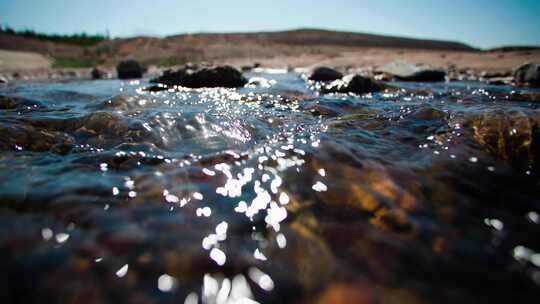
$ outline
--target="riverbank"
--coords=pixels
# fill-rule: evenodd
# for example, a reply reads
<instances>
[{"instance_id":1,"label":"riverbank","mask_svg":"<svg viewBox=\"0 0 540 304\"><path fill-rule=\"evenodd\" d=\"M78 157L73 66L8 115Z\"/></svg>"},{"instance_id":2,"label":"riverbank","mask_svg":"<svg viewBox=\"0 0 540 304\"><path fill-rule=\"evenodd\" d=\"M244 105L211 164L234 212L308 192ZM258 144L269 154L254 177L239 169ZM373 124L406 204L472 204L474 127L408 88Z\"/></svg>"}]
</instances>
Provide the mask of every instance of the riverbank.
<instances>
[{"instance_id":1,"label":"riverbank","mask_svg":"<svg viewBox=\"0 0 540 304\"><path fill-rule=\"evenodd\" d=\"M296 68L300 70L308 70L317 66L327 66L335 68L343 72L370 71L394 61L403 61L415 64L426 64L438 69L457 71L479 76L492 74L511 75L516 68L525 63L540 61L540 50L514 50L508 51L500 50L488 52L472 52L382 48L362 48L340 52L334 55L322 54L303 54L292 56L228 58L213 60L210 64L228 64L238 68L250 68L254 65L272 69L287 69ZM36 53L0 50L0 76L8 80L37 80L60 79L85 79L91 77L91 68L52 68L52 60ZM154 76L164 70L175 66L160 66L150 65L148 71L147 76ZM115 67L106 65L101 67L112 78L116 77Z\"/></svg>"}]
</instances>

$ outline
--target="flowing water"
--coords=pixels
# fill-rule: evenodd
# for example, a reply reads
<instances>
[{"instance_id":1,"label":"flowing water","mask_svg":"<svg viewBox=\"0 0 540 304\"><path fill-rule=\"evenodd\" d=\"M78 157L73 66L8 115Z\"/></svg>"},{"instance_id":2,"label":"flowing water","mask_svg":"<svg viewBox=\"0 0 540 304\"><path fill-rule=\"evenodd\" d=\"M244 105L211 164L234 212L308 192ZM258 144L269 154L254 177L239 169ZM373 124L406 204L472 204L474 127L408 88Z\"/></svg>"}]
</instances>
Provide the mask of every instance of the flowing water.
<instances>
[{"instance_id":1,"label":"flowing water","mask_svg":"<svg viewBox=\"0 0 540 304\"><path fill-rule=\"evenodd\" d=\"M491 303L495 302L536 303L540 294L540 191L537 167L540 157L540 125L539 92L467 82L429 84L415 83L393 83L397 89L361 96L339 94L319 96L299 74L250 74L256 81L242 89L181 89L157 92L146 92L147 82L110 80L12 84L0 89L0 296L2 303L426 303Z\"/></svg>"}]
</instances>

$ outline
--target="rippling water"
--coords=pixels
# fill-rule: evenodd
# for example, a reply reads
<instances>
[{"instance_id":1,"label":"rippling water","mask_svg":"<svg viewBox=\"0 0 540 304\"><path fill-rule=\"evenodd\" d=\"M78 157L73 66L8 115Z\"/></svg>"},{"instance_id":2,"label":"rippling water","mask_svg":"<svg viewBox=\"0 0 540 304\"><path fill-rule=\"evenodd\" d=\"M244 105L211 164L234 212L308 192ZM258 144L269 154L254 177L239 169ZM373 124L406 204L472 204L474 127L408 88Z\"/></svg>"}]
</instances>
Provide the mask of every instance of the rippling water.
<instances>
[{"instance_id":1,"label":"rippling water","mask_svg":"<svg viewBox=\"0 0 540 304\"><path fill-rule=\"evenodd\" d=\"M464 303L509 301L535 303L540 295L540 196L537 166L540 159L540 127L539 92L461 82L436 84L394 83L396 89L370 95L317 95L313 85L297 74L261 74L248 74L255 78L253 84L241 89L181 89L152 93L145 90L147 82L91 81L16 84L0 89L0 258L2 302L121 303L282 303Z\"/></svg>"}]
</instances>

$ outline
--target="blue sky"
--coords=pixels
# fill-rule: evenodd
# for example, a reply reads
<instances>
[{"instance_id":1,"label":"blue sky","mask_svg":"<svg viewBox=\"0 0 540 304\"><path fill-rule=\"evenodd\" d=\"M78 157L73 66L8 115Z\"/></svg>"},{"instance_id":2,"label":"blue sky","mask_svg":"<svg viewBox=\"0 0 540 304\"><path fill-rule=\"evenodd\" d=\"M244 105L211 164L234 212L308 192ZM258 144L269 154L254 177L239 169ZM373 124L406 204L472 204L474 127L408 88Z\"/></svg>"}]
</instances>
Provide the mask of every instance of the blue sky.
<instances>
[{"instance_id":1,"label":"blue sky","mask_svg":"<svg viewBox=\"0 0 540 304\"><path fill-rule=\"evenodd\" d=\"M109 31L114 38L138 35L150 35L161 36L181 33L247 31L267 31L310 27L413 37L462 41L474 46L486 48L507 45L540 45L540 0L335 0L331 1L307 0L268 0L264 1L248 0L98 0L0 0L0 23L19 29L27 28L50 33L69 33L85 31L92 33Z\"/></svg>"}]
</instances>

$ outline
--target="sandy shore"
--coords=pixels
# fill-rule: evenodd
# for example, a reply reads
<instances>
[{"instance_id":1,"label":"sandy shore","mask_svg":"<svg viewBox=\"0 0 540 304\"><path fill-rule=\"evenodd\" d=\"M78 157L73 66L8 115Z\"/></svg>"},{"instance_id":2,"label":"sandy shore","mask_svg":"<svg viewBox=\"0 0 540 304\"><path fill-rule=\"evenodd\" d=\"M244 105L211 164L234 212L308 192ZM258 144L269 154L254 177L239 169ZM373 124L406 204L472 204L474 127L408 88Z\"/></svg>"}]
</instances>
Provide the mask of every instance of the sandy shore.
<instances>
[{"instance_id":1,"label":"sandy shore","mask_svg":"<svg viewBox=\"0 0 540 304\"><path fill-rule=\"evenodd\" d=\"M237 66L249 65L256 61L263 66L275 68L294 67L312 67L321 65L338 68L362 68L369 69L384 65L397 60L409 62L415 64L427 64L439 68L446 69L450 67L460 70L471 69L477 72L511 72L523 63L540 61L540 50L502 52L504 51L486 52L456 52L434 51L424 50L368 48L342 52L335 56L317 55L283 56L271 58L238 58L225 60L222 62Z\"/></svg>"},{"instance_id":2,"label":"sandy shore","mask_svg":"<svg viewBox=\"0 0 540 304\"><path fill-rule=\"evenodd\" d=\"M258 63L263 67L283 69L290 68L303 68L310 69L316 66L327 66L339 69L343 71L359 69L364 70L371 70L394 61L403 61L415 64L425 64L446 70L465 71L471 71L475 74L490 73L504 73L509 74L522 64L529 62L540 62L540 50L500 51L480 52L442 51L406 49L372 48L351 48L331 55L325 54L300 54L293 56L280 55L273 57L246 57L219 59L210 62L216 64L227 64L240 68ZM90 78L90 69L57 69L51 68L52 60L42 55L36 53L0 50L0 76L9 79L20 78L28 80L35 79L82 78ZM157 68L150 65L148 75L159 74L164 68ZM112 77L115 73L115 66L106 66L101 68L106 70Z\"/></svg>"},{"instance_id":3,"label":"sandy shore","mask_svg":"<svg viewBox=\"0 0 540 304\"><path fill-rule=\"evenodd\" d=\"M27 52L14 51L0 50L0 71L6 72L7 71L25 71L32 70L47 69L51 68L52 60L44 56L37 53Z\"/></svg>"}]
</instances>

